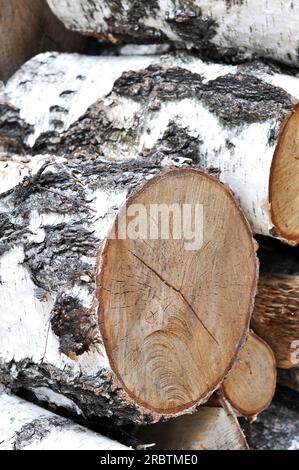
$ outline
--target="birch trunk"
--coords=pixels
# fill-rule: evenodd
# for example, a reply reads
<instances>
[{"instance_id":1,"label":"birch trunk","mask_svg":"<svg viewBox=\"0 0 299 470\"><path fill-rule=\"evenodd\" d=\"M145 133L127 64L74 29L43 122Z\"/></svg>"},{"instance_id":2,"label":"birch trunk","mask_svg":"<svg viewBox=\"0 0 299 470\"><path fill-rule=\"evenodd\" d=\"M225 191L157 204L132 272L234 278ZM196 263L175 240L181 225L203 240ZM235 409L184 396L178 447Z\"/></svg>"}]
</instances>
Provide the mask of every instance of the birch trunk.
<instances>
[{"instance_id":1,"label":"birch trunk","mask_svg":"<svg viewBox=\"0 0 299 470\"><path fill-rule=\"evenodd\" d=\"M119 421L147 422L188 412L207 399L220 384L232 366L247 333L256 285L256 264L255 247L248 224L229 190L213 177L198 170L181 168L156 175L164 169L160 162L148 158L113 162L94 157L67 158L36 155L32 157L17 157L1 162L1 175L0 314L0 380L11 389L28 388L41 398L46 388L55 391L54 399L66 401L69 407L79 409L86 415L110 416ZM133 236L121 237L123 219L128 233L136 203L150 211L151 204L177 205L195 203L205 207L201 223L204 230L202 244L193 248L184 244L192 238L159 235L144 237L134 224ZM131 220L123 217L130 208Z\"/></svg>"},{"instance_id":2,"label":"birch trunk","mask_svg":"<svg viewBox=\"0 0 299 470\"><path fill-rule=\"evenodd\" d=\"M184 157L206 169L214 168L218 171L220 180L228 184L237 196L255 233L274 236L296 245L299 240L298 209L299 188L298 131L299 108L295 104L299 97L299 80L295 77L284 76L258 65L237 67L208 64L191 57L115 57L85 58L74 55L48 55L35 57L11 79L2 95L2 140L10 148L21 150L29 146L37 153L51 151L62 154L85 150L113 159L146 156L154 156L169 161ZM296 97L288 96L289 91ZM121 73L133 68L131 72Z\"/></svg>"},{"instance_id":3,"label":"birch trunk","mask_svg":"<svg viewBox=\"0 0 299 470\"><path fill-rule=\"evenodd\" d=\"M145 0L118 2L110 0L47 0L53 11L67 27L84 34L94 36L101 40L115 42L173 42L181 47L198 48L204 55L216 58L221 57L226 60L237 61L259 57L269 58L299 67L298 51L299 35L298 30L299 4L295 1L270 0L248 0L244 1L224 0L191 0L187 2L182 0L156 0L149 2Z\"/></svg>"},{"instance_id":4,"label":"birch trunk","mask_svg":"<svg viewBox=\"0 0 299 470\"><path fill-rule=\"evenodd\" d=\"M0 450L128 450L127 447L108 438L87 429L69 420L54 414L31 403L14 396L3 392L0 396Z\"/></svg>"}]
</instances>

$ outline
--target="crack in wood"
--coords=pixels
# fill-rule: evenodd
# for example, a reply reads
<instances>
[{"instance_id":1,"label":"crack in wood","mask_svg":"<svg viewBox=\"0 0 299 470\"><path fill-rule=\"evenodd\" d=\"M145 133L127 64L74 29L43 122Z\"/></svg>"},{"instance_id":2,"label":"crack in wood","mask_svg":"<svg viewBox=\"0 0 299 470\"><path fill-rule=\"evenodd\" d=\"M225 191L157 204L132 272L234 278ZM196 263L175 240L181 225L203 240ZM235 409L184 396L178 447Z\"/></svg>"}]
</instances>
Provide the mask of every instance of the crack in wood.
<instances>
[{"instance_id":1,"label":"crack in wood","mask_svg":"<svg viewBox=\"0 0 299 470\"><path fill-rule=\"evenodd\" d=\"M158 273L155 269L150 266L141 258L135 253L129 249L128 248L128 252L137 259L152 272L168 287L178 293L189 308L190 310L200 323L204 329L217 345L220 345L215 337L210 331L196 312L193 307L182 292L181 293L181 289L182 288L178 289L173 286Z\"/></svg>"}]
</instances>

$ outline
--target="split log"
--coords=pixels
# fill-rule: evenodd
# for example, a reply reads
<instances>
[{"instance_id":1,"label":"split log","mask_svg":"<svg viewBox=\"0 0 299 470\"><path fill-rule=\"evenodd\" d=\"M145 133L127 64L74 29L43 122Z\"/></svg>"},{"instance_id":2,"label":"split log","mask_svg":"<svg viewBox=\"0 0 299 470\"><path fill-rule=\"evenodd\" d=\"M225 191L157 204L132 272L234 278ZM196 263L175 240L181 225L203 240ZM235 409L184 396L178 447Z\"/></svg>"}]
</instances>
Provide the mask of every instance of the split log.
<instances>
[{"instance_id":1,"label":"split log","mask_svg":"<svg viewBox=\"0 0 299 470\"><path fill-rule=\"evenodd\" d=\"M152 450L248 450L249 448L243 432L233 411L228 407L213 407L201 406L195 414L182 416L165 423L160 423L138 428L137 437L147 446Z\"/></svg>"},{"instance_id":2,"label":"split log","mask_svg":"<svg viewBox=\"0 0 299 470\"><path fill-rule=\"evenodd\" d=\"M47 4L46 0L6 0L0 0L0 80L5 81L27 60L40 52L49 50L68 51L70 52L75 51L79 52L83 51L86 41L81 35L67 30L64 26L52 12Z\"/></svg>"},{"instance_id":3,"label":"split log","mask_svg":"<svg viewBox=\"0 0 299 470\"><path fill-rule=\"evenodd\" d=\"M71 407L77 406L85 415L111 416L120 421L153 421L182 414L205 402L220 385L230 369L247 334L256 286L257 268L254 242L247 221L230 191L215 178L199 170L180 168L159 174L163 169L158 160L140 159L113 162L86 155L75 158L52 157L47 156L15 158L2 163L0 174L6 190L0 197L1 216L0 273L1 320L0 325L0 380L11 389L26 388L40 395L45 387L67 398ZM162 203L174 211L183 204L191 208L195 230L192 234L183 235L175 230L178 220L188 229L188 217L176 212L169 222L169 240L165 227L156 231L162 225L150 208ZM136 211L142 204L149 231L137 218ZM204 213L195 212L194 204L202 205ZM116 219L110 228L116 212L124 201Z\"/></svg>"},{"instance_id":4,"label":"split log","mask_svg":"<svg viewBox=\"0 0 299 470\"><path fill-rule=\"evenodd\" d=\"M271 7L267 0L236 1L232 0L196 0L162 1L130 0L124 3L111 0L47 0L53 11L68 28L85 34L94 36L101 40L115 42L160 42L171 41L182 47L197 48L207 56L215 58L221 57L229 61L237 61L259 57L269 58L299 67L298 47L299 39L298 27L299 7L297 2L271 0Z\"/></svg>"},{"instance_id":5,"label":"split log","mask_svg":"<svg viewBox=\"0 0 299 470\"><path fill-rule=\"evenodd\" d=\"M276 357L277 367L285 369L295 367L299 367L299 267L299 253L298 248L293 248L276 243L261 238L260 242L261 246L259 251L259 255L261 266L261 270L253 315L251 321L251 325L254 331L266 341L272 349Z\"/></svg>"},{"instance_id":6,"label":"split log","mask_svg":"<svg viewBox=\"0 0 299 470\"><path fill-rule=\"evenodd\" d=\"M2 393L0 396L0 450L128 450L127 447L112 440L106 437L91 431L67 419L46 410L15 396Z\"/></svg>"},{"instance_id":7,"label":"split log","mask_svg":"<svg viewBox=\"0 0 299 470\"><path fill-rule=\"evenodd\" d=\"M87 148L110 158L152 156L174 160L182 156L206 169L214 168L218 171L220 180L229 185L238 198L255 233L275 236L293 245L299 242L298 210L299 186L298 134L299 106L294 104L299 98L299 78L266 73L263 67L231 67L205 63L195 58L128 57L85 58L68 55L42 55L31 61L10 81L2 95L6 103L2 107L2 141L13 143L23 141L37 152L69 153ZM296 94L296 100L279 87L285 80L285 89ZM136 71L126 72L114 82L122 71L133 67ZM161 64L140 70L140 68L157 61ZM87 113L78 118L94 100ZM51 68L51 79L47 72ZM97 77L101 76L100 86ZM20 109L20 114L13 106Z\"/></svg>"},{"instance_id":8,"label":"split log","mask_svg":"<svg viewBox=\"0 0 299 470\"><path fill-rule=\"evenodd\" d=\"M250 420L252 420L271 403L275 391L276 383L276 362L272 350L263 340L253 333L249 333L247 341L240 351L239 358L225 379L222 386L222 391L224 395L236 411Z\"/></svg>"}]
</instances>

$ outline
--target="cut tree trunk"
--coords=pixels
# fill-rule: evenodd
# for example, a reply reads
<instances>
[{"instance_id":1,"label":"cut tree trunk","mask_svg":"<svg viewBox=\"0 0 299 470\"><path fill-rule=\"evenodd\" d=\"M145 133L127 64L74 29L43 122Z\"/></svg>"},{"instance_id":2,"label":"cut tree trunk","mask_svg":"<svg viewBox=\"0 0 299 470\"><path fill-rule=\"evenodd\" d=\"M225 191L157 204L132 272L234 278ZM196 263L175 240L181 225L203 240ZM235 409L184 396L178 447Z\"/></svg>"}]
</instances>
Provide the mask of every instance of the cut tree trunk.
<instances>
[{"instance_id":1,"label":"cut tree trunk","mask_svg":"<svg viewBox=\"0 0 299 470\"><path fill-rule=\"evenodd\" d=\"M240 351L238 360L223 382L222 391L224 395L236 411L250 420L252 420L271 403L275 391L276 383L276 365L275 358L271 349L263 340L253 333L249 333L247 341Z\"/></svg>"},{"instance_id":2,"label":"cut tree trunk","mask_svg":"<svg viewBox=\"0 0 299 470\"><path fill-rule=\"evenodd\" d=\"M260 245L259 252L260 267L261 271L258 286L258 292L256 298L254 311L251 322L252 329L269 344L273 351L276 357L277 367L282 368L288 368L299 367L299 252L298 247L294 248L280 243L271 239L260 237L259 241Z\"/></svg>"},{"instance_id":3,"label":"cut tree trunk","mask_svg":"<svg viewBox=\"0 0 299 470\"><path fill-rule=\"evenodd\" d=\"M182 416L165 423L158 423L144 427L140 427L137 433L137 437L147 446L152 450L248 450L249 448L242 430L234 413L228 406L222 407L213 407L201 406L195 414Z\"/></svg>"},{"instance_id":4,"label":"cut tree trunk","mask_svg":"<svg viewBox=\"0 0 299 470\"><path fill-rule=\"evenodd\" d=\"M46 0L0 0L0 80L5 81L27 60L36 54L40 52L48 50L69 51L83 51L86 41L82 36L77 33L68 31L52 12L47 4Z\"/></svg>"},{"instance_id":5,"label":"cut tree trunk","mask_svg":"<svg viewBox=\"0 0 299 470\"><path fill-rule=\"evenodd\" d=\"M17 157L1 162L1 198L0 291L1 303L0 342L0 380L12 389L27 388L40 395L45 387L67 398L70 408L78 407L85 415L114 416L116 420L156 421L165 416L177 416L206 401L214 390L218 388L232 366L247 334L256 286L257 266L254 241L244 215L229 190L215 178L196 169L180 168L165 172L159 161L147 158L113 162L81 154L81 159L45 156ZM153 208L173 211L173 218L166 213L159 223L159 212L151 212ZM121 205L118 215L111 227L114 216ZM177 229L184 226L183 234Z\"/></svg>"},{"instance_id":6,"label":"cut tree trunk","mask_svg":"<svg viewBox=\"0 0 299 470\"><path fill-rule=\"evenodd\" d=\"M199 49L205 56L220 57L230 61L237 61L259 57L269 58L299 67L298 49L299 37L298 27L299 7L298 2L292 1L271 0L271 4L266 0L235 1L231 0L190 0L150 1L142 0L122 2L111 0L47 0L53 11L64 23L70 29L94 36L101 40L115 42L173 42L180 46Z\"/></svg>"},{"instance_id":7,"label":"cut tree trunk","mask_svg":"<svg viewBox=\"0 0 299 470\"><path fill-rule=\"evenodd\" d=\"M125 450L129 448L99 434L91 431L71 421L39 407L15 396L3 392L0 396L0 450Z\"/></svg>"},{"instance_id":8,"label":"cut tree trunk","mask_svg":"<svg viewBox=\"0 0 299 470\"><path fill-rule=\"evenodd\" d=\"M2 94L1 141L20 151L33 146L33 153L51 152L64 154L85 149L112 158L152 156L174 160L184 156L204 168L218 170L220 180L228 184L235 193L255 233L274 236L296 245L299 240L298 208L299 204L299 124L299 106L294 104L299 99L299 79L276 74L262 66L231 67L205 63L192 57L130 57L83 58L76 55L44 54L29 62L10 81ZM132 68L136 70L119 76L124 70ZM285 89L296 95L296 99L289 96ZM285 83L284 90L276 86ZM148 65L158 61L161 65ZM89 110L83 114L89 104Z\"/></svg>"}]
</instances>

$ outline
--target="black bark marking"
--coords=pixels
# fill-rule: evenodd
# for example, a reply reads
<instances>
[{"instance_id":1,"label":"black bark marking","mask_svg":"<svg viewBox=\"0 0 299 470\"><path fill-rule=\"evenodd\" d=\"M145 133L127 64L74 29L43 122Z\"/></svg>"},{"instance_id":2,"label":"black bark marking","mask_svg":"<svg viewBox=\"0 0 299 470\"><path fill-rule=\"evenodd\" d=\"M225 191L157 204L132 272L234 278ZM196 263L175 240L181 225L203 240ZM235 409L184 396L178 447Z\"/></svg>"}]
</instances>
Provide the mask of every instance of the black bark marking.
<instances>
[{"instance_id":1,"label":"black bark marking","mask_svg":"<svg viewBox=\"0 0 299 470\"><path fill-rule=\"evenodd\" d=\"M8 103L0 102L0 150L5 152L9 151L17 153L25 153L25 147L26 149L25 141L27 136L33 132L33 127L20 118L19 109Z\"/></svg>"},{"instance_id":2,"label":"black bark marking","mask_svg":"<svg viewBox=\"0 0 299 470\"><path fill-rule=\"evenodd\" d=\"M58 297L51 313L51 326L54 333L58 336L60 344L60 351L73 359L77 356L82 354L90 349L92 345L96 342L98 331L97 323L95 317L92 313L92 310L82 306L77 298L70 296L64 296L62 295Z\"/></svg>"},{"instance_id":3,"label":"black bark marking","mask_svg":"<svg viewBox=\"0 0 299 470\"><path fill-rule=\"evenodd\" d=\"M218 26L215 20L210 16L203 16L201 8L199 6L195 5L193 1L183 0L179 0L174 8L173 14L169 15L166 15L166 21L173 31L177 34L182 45L190 43L195 47L199 45L203 48L209 48L211 39L216 35Z\"/></svg>"},{"instance_id":4,"label":"black bark marking","mask_svg":"<svg viewBox=\"0 0 299 470\"><path fill-rule=\"evenodd\" d=\"M291 97L282 89L266 83L259 79L251 75L239 74L228 74L211 81L204 85L203 101L208 107L210 111L215 113L219 118L233 125L237 125L244 122L256 122L265 120L276 117L280 118L287 115L292 107Z\"/></svg>"},{"instance_id":5,"label":"black bark marking","mask_svg":"<svg viewBox=\"0 0 299 470\"><path fill-rule=\"evenodd\" d=\"M194 136L189 133L187 128L182 128L173 121L169 121L168 125L163 135L149 153L149 156L162 159L165 155L170 158L175 162L180 160L181 158L188 159L194 163L198 163L200 159L200 147L203 142L200 138Z\"/></svg>"},{"instance_id":6,"label":"black bark marking","mask_svg":"<svg viewBox=\"0 0 299 470\"><path fill-rule=\"evenodd\" d=\"M21 450L39 440L39 442L48 436L51 432L55 432L60 429L64 428L70 424L66 419L58 416L51 417L41 417L33 420L22 426L20 430L16 432L15 436L14 445L14 450Z\"/></svg>"}]
</instances>

